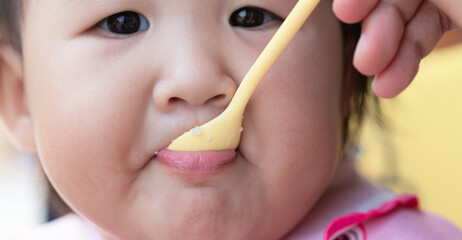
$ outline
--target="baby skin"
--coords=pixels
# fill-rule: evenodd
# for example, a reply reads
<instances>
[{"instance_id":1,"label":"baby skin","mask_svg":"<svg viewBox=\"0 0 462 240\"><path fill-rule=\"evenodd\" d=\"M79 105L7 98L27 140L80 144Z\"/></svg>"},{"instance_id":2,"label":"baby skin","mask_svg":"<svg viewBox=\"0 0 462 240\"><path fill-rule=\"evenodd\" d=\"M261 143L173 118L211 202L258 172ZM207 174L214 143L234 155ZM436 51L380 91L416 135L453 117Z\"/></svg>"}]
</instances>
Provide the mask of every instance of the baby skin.
<instances>
[{"instance_id":1,"label":"baby skin","mask_svg":"<svg viewBox=\"0 0 462 240\"><path fill-rule=\"evenodd\" d=\"M331 1L322 1L254 93L244 114L243 123L244 130L238 149L231 152L231 159L213 171L187 171L167 165L160 153L179 135L214 118L226 108L245 74L297 1L257 0L210 0L198 1L166 0L102 1L73 0L45 1L29 0L23 2L21 26L22 50L21 54L2 44L2 54L2 115L5 123L21 146L37 153L46 174L57 191L76 213L94 226L107 239L277 239L296 235L302 225L306 239L321 239L323 231L330 220L355 209L361 200L376 196L380 191L356 175L349 159L342 154L344 128L343 123L349 115L353 86L344 74L349 66L344 60L345 51L341 23L334 14Z\"/></svg>"}]
</instances>

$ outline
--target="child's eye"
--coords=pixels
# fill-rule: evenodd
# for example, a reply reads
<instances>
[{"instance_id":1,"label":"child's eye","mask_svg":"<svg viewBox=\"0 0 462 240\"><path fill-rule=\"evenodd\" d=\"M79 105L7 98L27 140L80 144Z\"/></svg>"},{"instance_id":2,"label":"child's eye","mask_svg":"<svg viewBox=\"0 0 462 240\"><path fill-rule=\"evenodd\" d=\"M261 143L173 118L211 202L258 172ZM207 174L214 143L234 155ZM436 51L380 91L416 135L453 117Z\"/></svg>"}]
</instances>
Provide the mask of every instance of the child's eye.
<instances>
[{"instance_id":1,"label":"child's eye","mask_svg":"<svg viewBox=\"0 0 462 240\"><path fill-rule=\"evenodd\" d=\"M229 21L231 25L236 27L251 28L258 27L266 24L276 20L280 21L282 19L263 9L256 7L243 7L233 12L230 17Z\"/></svg>"},{"instance_id":2,"label":"child's eye","mask_svg":"<svg viewBox=\"0 0 462 240\"><path fill-rule=\"evenodd\" d=\"M149 23L145 17L135 12L131 11L124 11L126 12L121 12L110 16L101 21L98 25L101 28L109 32L120 35L129 35L135 33L139 31L147 31L149 28Z\"/></svg>"}]
</instances>

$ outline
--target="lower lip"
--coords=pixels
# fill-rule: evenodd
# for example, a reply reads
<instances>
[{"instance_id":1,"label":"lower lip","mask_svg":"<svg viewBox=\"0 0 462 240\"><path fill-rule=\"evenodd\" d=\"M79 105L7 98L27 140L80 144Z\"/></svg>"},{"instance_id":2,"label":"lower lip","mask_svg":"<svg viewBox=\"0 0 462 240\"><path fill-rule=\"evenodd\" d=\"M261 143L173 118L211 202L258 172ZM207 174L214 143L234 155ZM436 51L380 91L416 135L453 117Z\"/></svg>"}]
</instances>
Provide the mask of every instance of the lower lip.
<instances>
[{"instance_id":1,"label":"lower lip","mask_svg":"<svg viewBox=\"0 0 462 240\"><path fill-rule=\"evenodd\" d=\"M237 153L233 150L211 151L179 151L163 150L158 153L157 157L160 162L164 164L168 167L175 172L182 174L192 175L196 175L213 174L218 172L224 169L233 162L233 161Z\"/></svg>"}]
</instances>

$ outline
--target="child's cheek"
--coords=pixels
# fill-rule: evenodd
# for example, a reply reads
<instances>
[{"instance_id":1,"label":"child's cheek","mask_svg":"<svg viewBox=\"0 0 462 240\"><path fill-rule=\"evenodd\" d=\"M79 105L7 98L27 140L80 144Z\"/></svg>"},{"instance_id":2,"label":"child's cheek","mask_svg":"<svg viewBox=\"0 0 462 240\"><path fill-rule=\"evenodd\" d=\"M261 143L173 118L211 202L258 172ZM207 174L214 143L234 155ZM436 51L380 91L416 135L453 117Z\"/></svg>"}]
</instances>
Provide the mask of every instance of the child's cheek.
<instances>
[{"instance_id":1,"label":"child's cheek","mask_svg":"<svg viewBox=\"0 0 462 240\"><path fill-rule=\"evenodd\" d=\"M128 183L133 180L133 174L140 166L147 157L142 154L137 158L133 157L133 153L144 153L138 146L133 144L143 129L142 125L151 93L150 88L142 84L133 84L134 80L129 78L130 73L120 74L121 69L125 69L116 62L106 68L94 68L94 64L85 52L79 53L73 49L60 48L48 52L38 48L26 48L26 87L30 111L33 118L36 142L39 156L48 175L60 193L74 205L82 205L81 196L93 196L87 201L101 201L106 198L114 198L121 192L125 191Z\"/></svg>"}]
</instances>

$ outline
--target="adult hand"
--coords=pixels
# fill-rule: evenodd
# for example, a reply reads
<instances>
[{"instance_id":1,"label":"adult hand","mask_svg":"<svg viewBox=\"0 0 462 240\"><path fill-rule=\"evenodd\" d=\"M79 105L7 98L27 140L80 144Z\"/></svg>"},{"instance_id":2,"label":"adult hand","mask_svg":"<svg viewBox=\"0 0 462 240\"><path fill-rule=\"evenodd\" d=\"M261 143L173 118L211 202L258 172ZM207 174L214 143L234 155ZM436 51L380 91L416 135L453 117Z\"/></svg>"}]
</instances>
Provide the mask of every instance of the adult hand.
<instances>
[{"instance_id":1,"label":"adult hand","mask_svg":"<svg viewBox=\"0 0 462 240\"><path fill-rule=\"evenodd\" d=\"M457 28L456 21L460 22L462 11L462 0L430 0L439 3L435 5L428 0L334 0L333 9L337 17L346 23L356 23L362 21L362 32L355 53L353 62L358 71L365 75L375 76L372 85L372 89L377 96L385 98L391 98L403 91L411 82L417 73L420 61L431 52L445 32ZM453 20L449 16L454 16Z\"/></svg>"}]
</instances>

